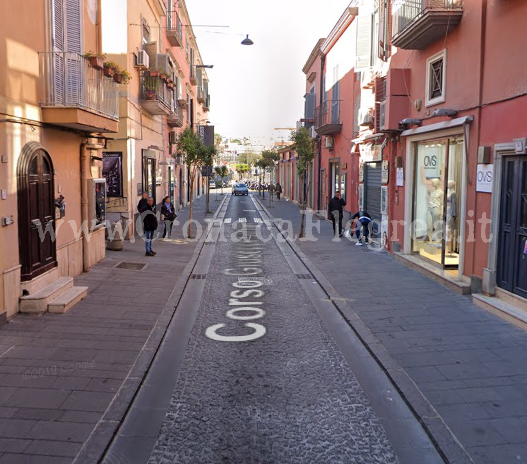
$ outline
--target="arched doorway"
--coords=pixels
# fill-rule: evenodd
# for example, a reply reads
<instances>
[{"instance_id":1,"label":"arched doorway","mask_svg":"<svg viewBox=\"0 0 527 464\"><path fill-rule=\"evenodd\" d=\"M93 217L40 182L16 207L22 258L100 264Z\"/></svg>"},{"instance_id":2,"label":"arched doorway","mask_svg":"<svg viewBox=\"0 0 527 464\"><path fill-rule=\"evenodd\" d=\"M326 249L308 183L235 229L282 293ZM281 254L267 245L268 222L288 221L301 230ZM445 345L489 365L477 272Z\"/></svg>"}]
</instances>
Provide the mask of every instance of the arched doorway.
<instances>
[{"instance_id":1,"label":"arched doorway","mask_svg":"<svg viewBox=\"0 0 527 464\"><path fill-rule=\"evenodd\" d=\"M51 158L42 145L35 142L29 142L23 149L17 166L18 199L19 249L22 281L30 280L57 266L56 255L55 229L54 186L53 164Z\"/></svg>"}]
</instances>

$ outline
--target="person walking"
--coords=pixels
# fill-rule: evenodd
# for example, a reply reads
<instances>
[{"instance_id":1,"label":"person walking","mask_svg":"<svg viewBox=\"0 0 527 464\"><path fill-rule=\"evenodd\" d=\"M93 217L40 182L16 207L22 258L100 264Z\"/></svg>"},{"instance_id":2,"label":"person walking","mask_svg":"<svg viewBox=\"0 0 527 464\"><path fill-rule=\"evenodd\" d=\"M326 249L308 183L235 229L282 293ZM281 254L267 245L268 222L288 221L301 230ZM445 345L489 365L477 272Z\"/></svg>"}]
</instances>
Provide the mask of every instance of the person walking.
<instances>
[{"instance_id":1,"label":"person walking","mask_svg":"<svg viewBox=\"0 0 527 464\"><path fill-rule=\"evenodd\" d=\"M282 188L280 184L277 182L275 186L275 194L276 192L277 201L280 201L280 197L282 192Z\"/></svg>"},{"instance_id":2,"label":"person walking","mask_svg":"<svg viewBox=\"0 0 527 464\"><path fill-rule=\"evenodd\" d=\"M334 236L337 232L336 227L338 222L338 236L341 237L342 235L343 208L346 204L345 200L341 196L341 191L336 191L334 197L330 201L328 207L328 218L332 220Z\"/></svg>"},{"instance_id":3,"label":"person walking","mask_svg":"<svg viewBox=\"0 0 527 464\"><path fill-rule=\"evenodd\" d=\"M142 213L141 213L143 220L143 228L145 236L145 240L146 256L153 256L156 254L152 248L154 233L157 229L158 225L158 221L155 212L154 198L150 197L147 199L147 203Z\"/></svg>"},{"instance_id":4,"label":"person walking","mask_svg":"<svg viewBox=\"0 0 527 464\"><path fill-rule=\"evenodd\" d=\"M361 246L363 245L361 237L361 227L362 229L362 234L364 238L364 243L368 244L369 232L370 223L372 222L372 218L365 210L360 210L352 216L352 222L351 226L353 227L353 223L357 220L356 224L355 229L357 240L356 246Z\"/></svg>"},{"instance_id":5,"label":"person walking","mask_svg":"<svg viewBox=\"0 0 527 464\"><path fill-rule=\"evenodd\" d=\"M172 231L173 223L177 216L174 205L171 203L169 195L163 199L161 210L161 214L163 218L165 226L163 236L163 238L170 238Z\"/></svg>"}]
</instances>

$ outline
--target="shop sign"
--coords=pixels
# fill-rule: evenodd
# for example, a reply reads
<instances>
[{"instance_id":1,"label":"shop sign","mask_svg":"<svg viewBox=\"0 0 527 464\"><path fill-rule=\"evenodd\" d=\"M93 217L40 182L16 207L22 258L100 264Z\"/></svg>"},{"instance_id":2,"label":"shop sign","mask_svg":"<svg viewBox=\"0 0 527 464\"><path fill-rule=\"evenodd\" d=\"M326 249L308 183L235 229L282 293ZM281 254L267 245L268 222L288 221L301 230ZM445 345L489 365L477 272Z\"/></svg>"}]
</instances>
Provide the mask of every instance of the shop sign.
<instances>
[{"instance_id":1,"label":"shop sign","mask_svg":"<svg viewBox=\"0 0 527 464\"><path fill-rule=\"evenodd\" d=\"M493 179L493 164L477 164L477 176L476 191L486 193L492 193Z\"/></svg>"},{"instance_id":2,"label":"shop sign","mask_svg":"<svg viewBox=\"0 0 527 464\"><path fill-rule=\"evenodd\" d=\"M381 180L383 184L387 184L389 180L389 162L388 160L384 160L382 161Z\"/></svg>"},{"instance_id":3,"label":"shop sign","mask_svg":"<svg viewBox=\"0 0 527 464\"><path fill-rule=\"evenodd\" d=\"M402 168L396 168L396 186L399 187L403 187L404 185L404 168L400 167Z\"/></svg>"},{"instance_id":4,"label":"shop sign","mask_svg":"<svg viewBox=\"0 0 527 464\"><path fill-rule=\"evenodd\" d=\"M423 158L423 165L424 173L427 179L441 178L441 160L440 153L432 151L433 150L428 150L428 152Z\"/></svg>"}]
</instances>

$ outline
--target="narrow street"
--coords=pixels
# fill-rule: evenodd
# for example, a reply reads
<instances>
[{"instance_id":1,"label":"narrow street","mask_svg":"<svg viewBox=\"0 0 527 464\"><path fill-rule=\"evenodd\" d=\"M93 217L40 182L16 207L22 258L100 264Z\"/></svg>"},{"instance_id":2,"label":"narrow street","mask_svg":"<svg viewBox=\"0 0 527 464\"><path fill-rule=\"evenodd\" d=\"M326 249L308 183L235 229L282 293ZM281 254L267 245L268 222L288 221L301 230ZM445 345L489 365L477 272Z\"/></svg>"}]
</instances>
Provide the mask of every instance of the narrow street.
<instances>
[{"instance_id":1,"label":"narrow street","mask_svg":"<svg viewBox=\"0 0 527 464\"><path fill-rule=\"evenodd\" d=\"M227 197L220 213L221 227L213 227L179 305L166 337L149 373L104 461L108 463L305 463L443 463L417 422L371 357L329 302L313 278L293 255L287 243L273 238L259 208L253 197ZM366 393L359 384L354 369L369 387Z\"/></svg>"}]
</instances>

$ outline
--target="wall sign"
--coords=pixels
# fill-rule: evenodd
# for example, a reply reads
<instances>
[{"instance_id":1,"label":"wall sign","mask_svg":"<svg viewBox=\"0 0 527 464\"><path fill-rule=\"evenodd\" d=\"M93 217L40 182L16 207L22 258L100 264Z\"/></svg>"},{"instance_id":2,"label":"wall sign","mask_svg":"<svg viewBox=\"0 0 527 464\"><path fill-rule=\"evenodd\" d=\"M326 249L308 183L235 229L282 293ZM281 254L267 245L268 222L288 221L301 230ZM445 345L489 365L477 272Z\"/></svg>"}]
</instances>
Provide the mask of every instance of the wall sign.
<instances>
[{"instance_id":1,"label":"wall sign","mask_svg":"<svg viewBox=\"0 0 527 464\"><path fill-rule=\"evenodd\" d=\"M387 184L389 180L389 162L388 160L384 160L382 161L381 180L383 184Z\"/></svg>"},{"instance_id":2,"label":"wall sign","mask_svg":"<svg viewBox=\"0 0 527 464\"><path fill-rule=\"evenodd\" d=\"M476 191L486 193L492 193L493 177L493 165L477 164L477 176Z\"/></svg>"},{"instance_id":3,"label":"wall sign","mask_svg":"<svg viewBox=\"0 0 527 464\"><path fill-rule=\"evenodd\" d=\"M404 168L400 167L402 168L396 168L396 186L399 187L403 187L404 185Z\"/></svg>"},{"instance_id":4,"label":"wall sign","mask_svg":"<svg viewBox=\"0 0 527 464\"><path fill-rule=\"evenodd\" d=\"M122 152L103 152L103 167L102 174L106 181L107 197L123 197L123 175L122 156Z\"/></svg>"}]
</instances>

